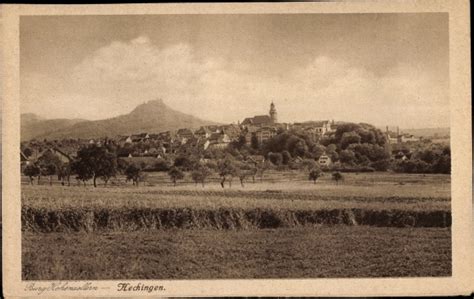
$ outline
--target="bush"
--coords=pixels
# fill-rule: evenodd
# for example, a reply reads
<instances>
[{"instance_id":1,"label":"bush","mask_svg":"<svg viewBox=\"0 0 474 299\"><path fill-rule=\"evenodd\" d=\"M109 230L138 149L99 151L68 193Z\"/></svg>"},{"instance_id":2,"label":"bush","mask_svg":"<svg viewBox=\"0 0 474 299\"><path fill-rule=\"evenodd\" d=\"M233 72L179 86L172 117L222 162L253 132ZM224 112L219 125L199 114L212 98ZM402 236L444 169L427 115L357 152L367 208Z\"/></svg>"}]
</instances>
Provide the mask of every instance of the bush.
<instances>
[{"instance_id":1,"label":"bush","mask_svg":"<svg viewBox=\"0 0 474 299\"><path fill-rule=\"evenodd\" d=\"M176 185L177 180L180 180L184 178L184 173L177 167L173 166L168 172L168 174L170 178L174 185L175 187Z\"/></svg>"},{"instance_id":2,"label":"bush","mask_svg":"<svg viewBox=\"0 0 474 299\"><path fill-rule=\"evenodd\" d=\"M285 151L282 152L282 162L285 166L286 165L291 161L291 156L289 152L285 150Z\"/></svg>"},{"instance_id":3,"label":"bush","mask_svg":"<svg viewBox=\"0 0 474 299\"><path fill-rule=\"evenodd\" d=\"M338 182L344 179L344 177L340 172L336 172L332 174L333 181L334 180L335 180L337 185L338 183Z\"/></svg>"},{"instance_id":4,"label":"bush","mask_svg":"<svg viewBox=\"0 0 474 299\"><path fill-rule=\"evenodd\" d=\"M284 171L288 170L289 167L286 165L279 165L274 168L278 171Z\"/></svg>"},{"instance_id":5,"label":"bush","mask_svg":"<svg viewBox=\"0 0 474 299\"><path fill-rule=\"evenodd\" d=\"M203 187L207 178L212 174L211 170L205 166L201 166L199 167L191 173L191 176L193 180L196 184L201 183Z\"/></svg>"},{"instance_id":6,"label":"bush","mask_svg":"<svg viewBox=\"0 0 474 299\"><path fill-rule=\"evenodd\" d=\"M190 171L195 168L195 167L197 163L196 161L187 156L180 156L176 158L174 162L174 166L179 168L185 171Z\"/></svg>"},{"instance_id":7,"label":"bush","mask_svg":"<svg viewBox=\"0 0 474 299\"><path fill-rule=\"evenodd\" d=\"M40 175L40 168L35 165L27 165L23 171L23 174L26 176L28 176L30 180L30 184L33 184L33 177Z\"/></svg>"},{"instance_id":8,"label":"bush","mask_svg":"<svg viewBox=\"0 0 474 299\"><path fill-rule=\"evenodd\" d=\"M418 159L408 159L410 160L396 161L394 167L394 171L398 172L407 173L432 173L430 164Z\"/></svg>"},{"instance_id":9,"label":"bush","mask_svg":"<svg viewBox=\"0 0 474 299\"><path fill-rule=\"evenodd\" d=\"M137 185L137 187L140 180L141 174L141 168L138 167L132 164L127 167L125 171L126 179L132 181L133 185Z\"/></svg>"},{"instance_id":10,"label":"bush","mask_svg":"<svg viewBox=\"0 0 474 299\"><path fill-rule=\"evenodd\" d=\"M318 167L318 165L316 161L311 159L305 159L301 162L300 167L303 169L307 169L309 170Z\"/></svg>"},{"instance_id":11,"label":"bush","mask_svg":"<svg viewBox=\"0 0 474 299\"><path fill-rule=\"evenodd\" d=\"M369 164L371 168L373 168L378 171L386 171L390 166L390 160L386 159L382 160L380 160L378 161L372 162Z\"/></svg>"},{"instance_id":12,"label":"bush","mask_svg":"<svg viewBox=\"0 0 474 299\"><path fill-rule=\"evenodd\" d=\"M170 167L171 167L171 163L170 162L163 159L161 159L154 163L154 164L152 168L151 167L152 171L156 171L163 172L169 171Z\"/></svg>"},{"instance_id":13,"label":"bush","mask_svg":"<svg viewBox=\"0 0 474 299\"><path fill-rule=\"evenodd\" d=\"M342 165L340 166L333 167L331 168L333 171L350 173L357 172L375 172L375 168L368 166L354 166Z\"/></svg>"},{"instance_id":14,"label":"bush","mask_svg":"<svg viewBox=\"0 0 474 299\"><path fill-rule=\"evenodd\" d=\"M270 162L275 165L281 165L283 161L283 157L281 153L275 153L270 152L267 156Z\"/></svg>"},{"instance_id":15,"label":"bush","mask_svg":"<svg viewBox=\"0 0 474 299\"><path fill-rule=\"evenodd\" d=\"M312 180L315 185L317 179L321 176L322 173L320 168L318 167L314 167L309 173L309 180Z\"/></svg>"}]
</instances>

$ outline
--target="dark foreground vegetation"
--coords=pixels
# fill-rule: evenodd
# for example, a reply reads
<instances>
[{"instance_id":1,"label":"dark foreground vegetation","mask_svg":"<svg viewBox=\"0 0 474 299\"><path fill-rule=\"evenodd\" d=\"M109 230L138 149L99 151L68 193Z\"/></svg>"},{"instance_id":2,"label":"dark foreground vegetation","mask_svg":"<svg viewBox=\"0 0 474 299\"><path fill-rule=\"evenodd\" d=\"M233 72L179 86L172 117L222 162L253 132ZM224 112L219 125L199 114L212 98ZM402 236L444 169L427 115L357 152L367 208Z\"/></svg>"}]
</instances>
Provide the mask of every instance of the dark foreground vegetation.
<instances>
[{"instance_id":1,"label":"dark foreground vegetation","mask_svg":"<svg viewBox=\"0 0 474 299\"><path fill-rule=\"evenodd\" d=\"M335 225L304 228L227 231L219 230L159 230L143 232L78 233L66 234L60 233L38 234L24 232L22 239L22 279L27 280L47 280L128 279L205 279L268 278L407 277L451 276L451 234L449 228L383 228L364 226Z\"/></svg>"}]
</instances>

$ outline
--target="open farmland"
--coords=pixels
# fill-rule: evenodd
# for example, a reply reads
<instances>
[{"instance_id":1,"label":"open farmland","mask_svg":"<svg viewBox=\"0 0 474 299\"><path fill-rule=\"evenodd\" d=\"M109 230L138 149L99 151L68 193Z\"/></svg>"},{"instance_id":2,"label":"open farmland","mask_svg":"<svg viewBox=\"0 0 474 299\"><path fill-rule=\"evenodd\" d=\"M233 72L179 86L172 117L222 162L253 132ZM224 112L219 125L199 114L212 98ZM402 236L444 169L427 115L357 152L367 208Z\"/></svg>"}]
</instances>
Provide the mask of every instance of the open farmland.
<instances>
[{"instance_id":1,"label":"open farmland","mask_svg":"<svg viewBox=\"0 0 474 299\"><path fill-rule=\"evenodd\" d=\"M326 177L314 184L301 177L282 184L280 180L287 174L272 173L254 183L247 182L243 188L236 182L223 190L215 181L203 186L185 181L174 187L160 174L152 173L146 186L135 187L116 180L115 185L106 187L45 185L37 186L22 185L23 268L24 279L94 279L133 278L229 278L415 276L445 276L451 273L451 255L450 228L451 223L450 178L442 175L347 174L344 182L337 185ZM96 252L102 264L97 266L89 255L91 251ZM244 264L234 265L247 256L253 257ZM65 264L66 257L71 261Z\"/></svg>"},{"instance_id":2,"label":"open farmland","mask_svg":"<svg viewBox=\"0 0 474 299\"><path fill-rule=\"evenodd\" d=\"M246 230L240 231L206 230L160 230L144 233L113 232L94 234L65 234L61 233L39 234L25 233L23 237L23 280L79 279L169 279L294 278L345 277L396 277L447 276L451 275L451 253L450 230L446 228L382 228L366 226L320 226L314 228Z\"/></svg>"}]
</instances>

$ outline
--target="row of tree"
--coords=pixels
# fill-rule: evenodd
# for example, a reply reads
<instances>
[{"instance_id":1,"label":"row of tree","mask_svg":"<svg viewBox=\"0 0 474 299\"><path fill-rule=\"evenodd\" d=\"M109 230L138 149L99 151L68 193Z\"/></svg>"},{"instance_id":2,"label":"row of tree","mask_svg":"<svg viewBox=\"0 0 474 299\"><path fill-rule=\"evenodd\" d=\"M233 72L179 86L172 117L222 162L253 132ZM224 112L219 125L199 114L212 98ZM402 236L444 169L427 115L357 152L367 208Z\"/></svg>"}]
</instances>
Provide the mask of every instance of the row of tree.
<instances>
[{"instance_id":1,"label":"row of tree","mask_svg":"<svg viewBox=\"0 0 474 299\"><path fill-rule=\"evenodd\" d=\"M63 163L53 152L47 151L33 164L26 167L23 171L33 184L33 178L49 177L50 183L56 174L63 184L70 184L70 178L73 173L77 180L85 183L91 179L96 187L98 178L106 183L118 173L126 174L128 180L136 184L144 180L146 171L166 171L174 183L184 177L183 172L189 172L196 183L205 184L207 178L213 173L218 173L222 187L226 181L231 184L233 178L238 177L242 185L247 177L252 177L254 181L257 174L262 176L267 169L298 169L310 172L314 169L319 169L317 159L323 154L327 154L333 162L331 171L384 171L391 169L398 172L415 173L451 173L451 159L449 146L428 147L420 148L409 154L403 159L392 159L384 133L369 124L348 124L339 125L334 133L322 137L318 140L301 130L286 131L280 130L278 134L263 144L247 145L243 136L224 149L203 150L196 148L188 148L184 144L172 161L165 157L157 160L151 166L143 162L138 165L128 163L123 159L118 158L119 147L112 143L105 143L101 146L91 145L81 148L77 153L77 157L70 163ZM258 162L247 159L253 155L265 156L265 162Z\"/></svg>"},{"instance_id":2,"label":"row of tree","mask_svg":"<svg viewBox=\"0 0 474 299\"><path fill-rule=\"evenodd\" d=\"M110 179L120 173L125 175L127 181L131 181L133 185L138 186L140 182L144 182L147 176L142 165L130 164L119 158L105 147L101 146L91 145L78 150L76 159L70 163L63 164L53 152L47 152L34 164L28 165L24 170L24 174L30 178L31 185L33 182L33 178L37 176L39 184L41 176L48 176L50 184L52 184L52 177L56 174L63 184L70 185L70 177L74 174L76 179L84 184L91 179L95 188L97 184L97 180L101 179L106 186ZM267 161L259 163L240 161L228 154L225 158L217 161L198 162L185 157L178 157L172 166L167 168L167 172L174 185L185 177L185 173L189 173L194 182L203 186L213 174L217 174L220 179L220 185L224 188L226 182L230 187L234 178L238 178L242 187L247 179L252 178L253 183L258 175L262 180L264 172L273 167L271 162ZM322 172L317 163L312 160L305 160L308 162L305 167L309 174L309 179L315 182L321 176Z\"/></svg>"}]
</instances>

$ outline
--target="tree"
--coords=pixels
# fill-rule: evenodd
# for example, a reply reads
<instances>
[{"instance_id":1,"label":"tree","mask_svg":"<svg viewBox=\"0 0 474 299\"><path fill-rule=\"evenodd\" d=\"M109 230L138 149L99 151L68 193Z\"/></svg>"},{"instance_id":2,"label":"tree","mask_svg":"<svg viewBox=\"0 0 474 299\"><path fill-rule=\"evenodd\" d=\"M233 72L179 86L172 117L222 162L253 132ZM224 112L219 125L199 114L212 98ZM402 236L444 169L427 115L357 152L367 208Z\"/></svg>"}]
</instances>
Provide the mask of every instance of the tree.
<instances>
[{"instance_id":1,"label":"tree","mask_svg":"<svg viewBox=\"0 0 474 299\"><path fill-rule=\"evenodd\" d=\"M343 175L339 172L336 172L332 174L333 181L334 180L335 180L337 185L339 181L344 179Z\"/></svg>"},{"instance_id":2,"label":"tree","mask_svg":"<svg viewBox=\"0 0 474 299\"><path fill-rule=\"evenodd\" d=\"M339 152L339 159L342 163L346 163L350 165L352 165L354 162L356 157L353 151L348 149L346 149Z\"/></svg>"},{"instance_id":3,"label":"tree","mask_svg":"<svg viewBox=\"0 0 474 299\"><path fill-rule=\"evenodd\" d=\"M306 143L303 139L299 139L294 145L292 148L289 148L292 154L292 156L297 157L295 156L304 157L308 150L308 147Z\"/></svg>"},{"instance_id":4,"label":"tree","mask_svg":"<svg viewBox=\"0 0 474 299\"><path fill-rule=\"evenodd\" d=\"M255 183L255 177L258 171L257 167L255 166L250 168L248 174L249 172L249 174L252 178L252 182Z\"/></svg>"},{"instance_id":5,"label":"tree","mask_svg":"<svg viewBox=\"0 0 474 299\"><path fill-rule=\"evenodd\" d=\"M301 163L301 165L302 169L309 170L313 169L318 167L318 165L315 160L311 159L304 159Z\"/></svg>"},{"instance_id":6,"label":"tree","mask_svg":"<svg viewBox=\"0 0 474 299\"><path fill-rule=\"evenodd\" d=\"M84 186L86 185L86 181L90 180L92 177L92 171L89 166L85 163L78 160L74 160L71 165L71 171L76 174L76 178L78 181L78 185L80 180L81 181L83 182Z\"/></svg>"},{"instance_id":7,"label":"tree","mask_svg":"<svg viewBox=\"0 0 474 299\"><path fill-rule=\"evenodd\" d=\"M126 168L125 173L127 181L131 180L133 185L134 185L138 186L139 184L140 179L142 170L140 167L136 167L138 166L131 164L133 165L130 165Z\"/></svg>"},{"instance_id":8,"label":"tree","mask_svg":"<svg viewBox=\"0 0 474 299\"><path fill-rule=\"evenodd\" d=\"M284 165L288 165L288 164L291 160L291 154L286 150L281 153L282 155L282 162Z\"/></svg>"},{"instance_id":9,"label":"tree","mask_svg":"<svg viewBox=\"0 0 474 299\"><path fill-rule=\"evenodd\" d=\"M234 161L228 157L228 158L219 161L218 164L218 173L221 178L221 182L220 183L222 188L224 188L224 184L226 180L227 179L229 183L229 187L231 187L232 180L233 176L237 174L237 168Z\"/></svg>"},{"instance_id":10,"label":"tree","mask_svg":"<svg viewBox=\"0 0 474 299\"><path fill-rule=\"evenodd\" d=\"M384 160L380 160L370 163L369 166L374 168L375 170L380 171L385 171L389 168L390 164L390 160L388 159L382 159Z\"/></svg>"},{"instance_id":11,"label":"tree","mask_svg":"<svg viewBox=\"0 0 474 299\"><path fill-rule=\"evenodd\" d=\"M102 177L106 182L110 177L115 176L117 169L117 157L112 153L110 153L103 147L95 145L90 145L92 146L84 147L77 152L77 160L73 162L72 168L77 175L77 178L81 180L85 183L88 179L93 179L94 187L97 187L96 179Z\"/></svg>"},{"instance_id":12,"label":"tree","mask_svg":"<svg viewBox=\"0 0 474 299\"><path fill-rule=\"evenodd\" d=\"M277 153L269 152L267 156L269 161L273 163L275 165L281 165L283 160L282 154L281 153Z\"/></svg>"},{"instance_id":13,"label":"tree","mask_svg":"<svg viewBox=\"0 0 474 299\"><path fill-rule=\"evenodd\" d=\"M104 185L106 186L111 177L115 177L115 176L117 172L117 157L113 154L109 152L106 152L104 159L98 168L97 177L99 177L104 181Z\"/></svg>"},{"instance_id":14,"label":"tree","mask_svg":"<svg viewBox=\"0 0 474 299\"><path fill-rule=\"evenodd\" d=\"M33 185L33 177L41 175L40 174L40 168L35 165L27 165L23 171L24 175L28 177L30 181L30 184Z\"/></svg>"},{"instance_id":15,"label":"tree","mask_svg":"<svg viewBox=\"0 0 474 299\"><path fill-rule=\"evenodd\" d=\"M346 132L342 134L341 141L340 140L341 147L342 149L346 149L350 144L359 143L360 143L361 139L361 137L355 132Z\"/></svg>"},{"instance_id":16,"label":"tree","mask_svg":"<svg viewBox=\"0 0 474 299\"><path fill-rule=\"evenodd\" d=\"M251 148L255 149L253 150L258 150L260 148L260 144L258 139L255 133L252 133L251 138Z\"/></svg>"},{"instance_id":17,"label":"tree","mask_svg":"<svg viewBox=\"0 0 474 299\"><path fill-rule=\"evenodd\" d=\"M240 150L245 147L246 143L246 139L245 135L239 135L238 139L233 141L230 143L231 147L236 149L239 150Z\"/></svg>"},{"instance_id":18,"label":"tree","mask_svg":"<svg viewBox=\"0 0 474 299\"><path fill-rule=\"evenodd\" d=\"M126 160L119 158L117 158L117 171L122 174L126 172L125 171L129 165L129 164Z\"/></svg>"},{"instance_id":19,"label":"tree","mask_svg":"<svg viewBox=\"0 0 474 299\"><path fill-rule=\"evenodd\" d=\"M68 186L70 186L71 165L70 163L65 163L67 164L63 164L58 170L58 180L61 180L61 184L64 185L65 180L66 181Z\"/></svg>"},{"instance_id":20,"label":"tree","mask_svg":"<svg viewBox=\"0 0 474 299\"><path fill-rule=\"evenodd\" d=\"M202 187L204 187L206 179L212 174L211 170L207 167L203 165L201 165L191 173L191 176L193 180L196 184L201 183L202 185Z\"/></svg>"},{"instance_id":21,"label":"tree","mask_svg":"<svg viewBox=\"0 0 474 299\"><path fill-rule=\"evenodd\" d=\"M257 170L257 172L260 177L260 181L263 181L263 176L266 171L273 168L273 164L270 161L266 160L264 162L260 163L258 163L256 168Z\"/></svg>"},{"instance_id":22,"label":"tree","mask_svg":"<svg viewBox=\"0 0 474 299\"><path fill-rule=\"evenodd\" d=\"M339 160L339 156L337 152L336 153L337 146L334 144L329 144L326 148L326 152L327 154L331 159L334 162Z\"/></svg>"},{"instance_id":23,"label":"tree","mask_svg":"<svg viewBox=\"0 0 474 299\"><path fill-rule=\"evenodd\" d=\"M52 184L52 179L54 175L58 173L58 170L62 167L62 163L58 156L55 154L50 150L46 150L38 159L37 164L40 170L40 174L38 177L38 185L40 180L40 175L49 176L49 182L51 186Z\"/></svg>"},{"instance_id":24,"label":"tree","mask_svg":"<svg viewBox=\"0 0 474 299\"><path fill-rule=\"evenodd\" d=\"M189 157L190 156L180 155L182 156L178 156L175 160L173 166L177 167L185 171L190 171L194 169L196 167L197 161L194 160Z\"/></svg>"},{"instance_id":25,"label":"tree","mask_svg":"<svg viewBox=\"0 0 474 299\"><path fill-rule=\"evenodd\" d=\"M311 151L315 159L319 159L321 155L323 155L325 152L326 148L322 145L316 144L311 149Z\"/></svg>"},{"instance_id":26,"label":"tree","mask_svg":"<svg viewBox=\"0 0 474 299\"><path fill-rule=\"evenodd\" d=\"M173 166L168 172L168 174L170 178L174 185L175 187L176 185L177 180L180 180L184 178L184 173L177 167Z\"/></svg>"},{"instance_id":27,"label":"tree","mask_svg":"<svg viewBox=\"0 0 474 299\"><path fill-rule=\"evenodd\" d=\"M311 170L309 173L309 180L312 180L315 185L317 179L321 176L322 173L320 168L318 167L316 167L312 169Z\"/></svg>"},{"instance_id":28,"label":"tree","mask_svg":"<svg viewBox=\"0 0 474 299\"><path fill-rule=\"evenodd\" d=\"M30 157L33 153L31 149L27 147L23 149L23 153L26 157Z\"/></svg>"},{"instance_id":29,"label":"tree","mask_svg":"<svg viewBox=\"0 0 474 299\"><path fill-rule=\"evenodd\" d=\"M155 171L168 171L170 168L170 163L167 161L163 159L159 159L153 166Z\"/></svg>"},{"instance_id":30,"label":"tree","mask_svg":"<svg viewBox=\"0 0 474 299\"><path fill-rule=\"evenodd\" d=\"M47 164L40 168L40 170L41 174L49 177L49 184L52 185L52 180L53 176L57 173L57 169L55 165L53 164Z\"/></svg>"},{"instance_id":31,"label":"tree","mask_svg":"<svg viewBox=\"0 0 474 299\"><path fill-rule=\"evenodd\" d=\"M445 154L439 157L433 166L433 172L435 173L439 173L450 174L451 172L451 161L450 152L447 154Z\"/></svg>"},{"instance_id":32,"label":"tree","mask_svg":"<svg viewBox=\"0 0 474 299\"><path fill-rule=\"evenodd\" d=\"M237 170L237 176L238 176L242 187L244 187L244 182L245 180L248 176L252 176L253 177L253 181L254 183L255 179L254 177L256 173L256 168L246 163L239 163Z\"/></svg>"}]
</instances>

